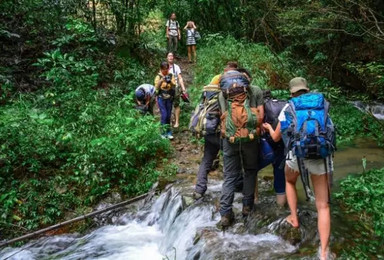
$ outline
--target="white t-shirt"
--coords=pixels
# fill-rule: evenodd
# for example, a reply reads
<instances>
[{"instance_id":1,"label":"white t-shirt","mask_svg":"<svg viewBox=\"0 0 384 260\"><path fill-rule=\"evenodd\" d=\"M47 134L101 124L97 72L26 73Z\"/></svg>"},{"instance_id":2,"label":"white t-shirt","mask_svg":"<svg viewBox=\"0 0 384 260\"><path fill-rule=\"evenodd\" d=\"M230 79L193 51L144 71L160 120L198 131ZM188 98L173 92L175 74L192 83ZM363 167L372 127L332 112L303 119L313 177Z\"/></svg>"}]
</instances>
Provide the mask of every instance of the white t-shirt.
<instances>
[{"instance_id":1,"label":"white t-shirt","mask_svg":"<svg viewBox=\"0 0 384 260\"><path fill-rule=\"evenodd\" d=\"M278 119L280 122L285 121L286 121L285 110L288 108L289 104L286 104L281 111L278 117Z\"/></svg>"},{"instance_id":2,"label":"white t-shirt","mask_svg":"<svg viewBox=\"0 0 384 260\"><path fill-rule=\"evenodd\" d=\"M176 80L178 80L178 75L181 74L181 70L179 66L176 64L172 64L174 65L170 65L168 73L172 73L175 77Z\"/></svg>"},{"instance_id":3,"label":"white t-shirt","mask_svg":"<svg viewBox=\"0 0 384 260\"><path fill-rule=\"evenodd\" d=\"M176 21L174 21L170 19L168 20L167 21L166 25L168 28L168 34L171 36L178 36L178 28L179 30L178 22Z\"/></svg>"},{"instance_id":4,"label":"white t-shirt","mask_svg":"<svg viewBox=\"0 0 384 260\"><path fill-rule=\"evenodd\" d=\"M137 87L136 91L140 89L144 89L144 90L146 94L146 95L150 95L150 97L153 97L155 93L155 87L153 85L147 84L143 84L141 85L138 87Z\"/></svg>"}]
</instances>

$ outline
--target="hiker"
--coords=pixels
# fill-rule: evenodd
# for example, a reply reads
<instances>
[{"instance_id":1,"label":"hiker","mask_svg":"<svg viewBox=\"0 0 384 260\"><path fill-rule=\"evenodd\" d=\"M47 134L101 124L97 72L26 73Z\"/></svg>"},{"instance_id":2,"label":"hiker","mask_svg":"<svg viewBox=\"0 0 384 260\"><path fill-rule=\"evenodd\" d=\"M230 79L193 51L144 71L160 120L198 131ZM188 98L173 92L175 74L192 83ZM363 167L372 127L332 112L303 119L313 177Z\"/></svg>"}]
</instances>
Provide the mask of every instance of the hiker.
<instances>
[{"instance_id":1,"label":"hiker","mask_svg":"<svg viewBox=\"0 0 384 260\"><path fill-rule=\"evenodd\" d=\"M169 65L167 61L163 61L160 65L160 70L158 74L155 79L155 86L157 98L157 101L159 108L161 116L162 133L161 136L168 139L173 140L174 138L171 131L170 126L171 117L172 113L173 100L175 93L175 89L176 83L174 75L171 73L169 73Z\"/></svg>"},{"instance_id":2,"label":"hiker","mask_svg":"<svg viewBox=\"0 0 384 260\"><path fill-rule=\"evenodd\" d=\"M185 27L184 26L184 30L186 30L186 42L188 53L188 59L189 63L192 63L192 59L193 57L193 62L196 62L196 34L197 32L195 24L193 21L188 21Z\"/></svg>"},{"instance_id":3,"label":"hiker","mask_svg":"<svg viewBox=\"0 0 384 260\"><path fill-rule=\"evenodd\" d=\"M178 46L178 42L181 38L181 34L178 21L176 19L176 14L174 13L172 13L167 21L166 26L166 37L168 41L168 45L167 49L169 53L170 52L176 53L177 51Z\"/></svg>"},{"instance_id":4,"label":"hiker","mask_svg":"<svg viewBox=\"0 0 384 260\"><path fill-rule=\"evenodd\" d=\"M180 67L176 64L174 62L174 53L170 52L167 55L167 59L169 66L169 73L173 74L176 80L175 96L173 102L175 117L175 121L174 128L178 128L179 126L180 112L181 112L180 105L180 96L184 93L186 93L186 90L182 76L182 73Z\"/></svg>"},{"instance_id":5,"label":"hiker","mask_svg":"<svg viewBox=\"0 0 384 260\"><path fill-rule=\"evenodd\" d=\"M309 173L310 175L314 190L316 207L318 214L318 229L320 240L319 255L320 259L332 259L333 257L329 247L330 229L331 225L329 199L330 201L330 185L333 168L332 155L335 149L334 130L332 122L328 116L329 103L325 100L323 95L319 93L311 93L305 78L297 77L290 81L289 86L292 99L283 109L279 116L280 125L283 139L286 147L289 152L286 158L285 172L287 201L291 212L285 221L295 228L299 228L299 221L297 211L297 198L296 183L299 176L301 177L308 200L309 198Z\"/></svg>"},{"instance_id":6,"label":"hiker","mask_svg":"<svg viewBox=\"0 0 384 260\"><path fill-rule=\"evenodd\" d=\"M222 91L219 95L219 99L221 114L221 130L223 142L224 182L222 188L222 194L220 200L220 209L221 219L220 223L223 228L230 226L234 219L234 215L232 207L236 185L243 175L243 207L242 211L243 217L247 217L253 209L254 203L254 195L258 164L258 158L260 126L263 116L263 100L262 93L259 87L250 85L251 79L250 74L237 71L238 67L237 62L228 62L220 81L220 87Z\"/></svg>"},{"instance_id":7,"label":"hiker","mask_svg":"<svg viewBox=\"0 0 384 260\"><path fill-rule=\"evenodd\" d=\"M218 96L221 91L219 85L220 75L216 75L211 81L209 85L203 88L202 101L198 106L196 115L192 115L191 122L192 132L193 132L200 137L202 135L204 138L204 153L197 176L197 181L193 195L194 199L197 200L203 197L207 189L207 184L208 180L207 178L208 174L211 170L220 150L221 145L220 134L220 114ZM197 123L193 123L195 119Z\"/></svg>"},{"instance_id":8,"label":"hiker","mask_svg":"<svg viewBox=\"0 0 384 260\"><path fill-rule=\"evenodd\" d=\"M136 88L135 93L135 98L137 106L135 107L139 110L144 114L150 113L149 114L153 115L153 110L155 102L155 88L153 85L147 84L143 84Z\"/></svg>"},{"instance_id":9,"label":"hiker","mask_svg":"<svg viewBox=\"0 0 384 260\"><path fill-rule=\"evenodd\" d=\"M261 170L270 164L273 166L274 182L274 188L276 195L276 203L280 206L284 206L286 202L285 187L285 178L284 167L285 155L284 151L285 149L283 140L281 138L280 125L278 119L279 114L287 103L286 101L274 99L272 98L270 90L263 91L264 101L264 118L262 126L262 137L260 145L261 147L259 159L258 170ZM269 146L267 149L263 149L263 145ZM257 187L255 193L255 198L257 198ZM270 148L272 154L267 154ZM266 157L262 157L264 153L266 153ZM256 188L257 186L257 179L256 181Z\"/></svg>"}]
</instances>

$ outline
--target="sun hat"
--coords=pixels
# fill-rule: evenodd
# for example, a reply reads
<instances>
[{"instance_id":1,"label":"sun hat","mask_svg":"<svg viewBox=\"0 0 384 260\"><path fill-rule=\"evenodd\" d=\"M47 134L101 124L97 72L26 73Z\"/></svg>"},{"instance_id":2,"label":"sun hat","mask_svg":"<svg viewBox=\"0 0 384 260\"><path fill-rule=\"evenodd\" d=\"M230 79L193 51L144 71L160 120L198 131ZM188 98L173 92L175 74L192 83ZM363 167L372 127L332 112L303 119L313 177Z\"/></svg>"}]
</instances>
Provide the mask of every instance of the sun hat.
<instances>
[{"instance_id":1,"label":"sun hat","mask_svg":"<svg viewBox=\"0 0 384 260\"><path fill-rule=\"evenodd\" d=\"M302 77L294 77L289 83L289 89L291 94L295 93L301 90L305 90L309 91L308 84L306 79Z\"/></svg>"}]
</instances>

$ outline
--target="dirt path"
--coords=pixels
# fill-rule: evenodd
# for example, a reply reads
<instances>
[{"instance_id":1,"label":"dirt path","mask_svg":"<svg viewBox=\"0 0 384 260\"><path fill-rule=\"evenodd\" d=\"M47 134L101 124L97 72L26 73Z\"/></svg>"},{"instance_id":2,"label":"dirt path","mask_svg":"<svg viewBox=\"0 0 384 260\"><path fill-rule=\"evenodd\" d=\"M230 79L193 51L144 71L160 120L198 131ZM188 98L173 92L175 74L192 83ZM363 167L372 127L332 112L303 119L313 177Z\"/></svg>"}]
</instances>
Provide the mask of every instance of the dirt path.
<instances>
[{"instance_id":1,"label":"dirt path","mask_svg":"<svg viewBox=\"0 0 384 260\"><path fill-rule=\"evenodd\" d=\"M203 145L196 140L196 142L191 142L194 138L186 127L180 127L178 130L174 129L174 136L175 138L172 142L175 151L174 155L170 161L178 167L177 171L178 175L177 181L187 181L194 184L196 183L196 177L203 154ZM187 59L181 58L182 59L177 59L176 64L180 66L182 71L183 80L187 90L192 86L194 79L194 64L190 64ZM208 178L215 178L221 176L218 170L210 173ZM186 113L190 114L193 108L187 109L182 108L181 113L182 115Z\"/></svg>"}]
</instances>

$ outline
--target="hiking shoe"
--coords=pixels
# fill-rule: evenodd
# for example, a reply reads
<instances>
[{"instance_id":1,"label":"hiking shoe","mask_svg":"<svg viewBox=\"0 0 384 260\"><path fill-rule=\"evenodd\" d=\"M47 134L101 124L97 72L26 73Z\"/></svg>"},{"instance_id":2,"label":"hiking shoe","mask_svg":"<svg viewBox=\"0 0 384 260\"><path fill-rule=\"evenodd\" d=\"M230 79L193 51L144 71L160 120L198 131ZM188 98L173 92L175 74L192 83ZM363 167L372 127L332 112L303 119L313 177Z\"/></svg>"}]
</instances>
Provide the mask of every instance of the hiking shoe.
<instances>
[{"instance_id":1,"label":"hiking shoe","mask_svg":"<svg viewBox=\"0 0 384 260\"><path fill-rule=\"evenodd\" d=\"M231 226L234 220L234 214L231 210L231 212L227 214L222 216L220 222L220 223L223 228Z\"/></svg>"},{"instance_id":2,"label":"hiking shoe","mask_svg":"<svg viewBox=\"0 0 384 260\"><path fill-rule=\"evenodd\" d=\"M173 140L174 138L172 134L173 133L169 133L168 132L167 137L169 140Z\"/></svg>"},{"instance_id":3,"label":"hiking shoe","mask_svg":"<svg viewBox=\"0 0 384 260\"><path fill-rule=\"evenodd\" d=\"M195 191L193 193L193 197L196 201L197 200L201 199L204 195L204 194L199 193Z\"/></svg>"},{"instance_id":4,"label":"hiking shoe","mask_svg":"<svg viewBox=\"0 0 384 260\"><path fill-rule=\"evenodd\" d=\"M252 207L251 206L247 206L243 205L242 212L243 217L248 217L250 215L252 211Z\"/></svg>"}]
</instances>

